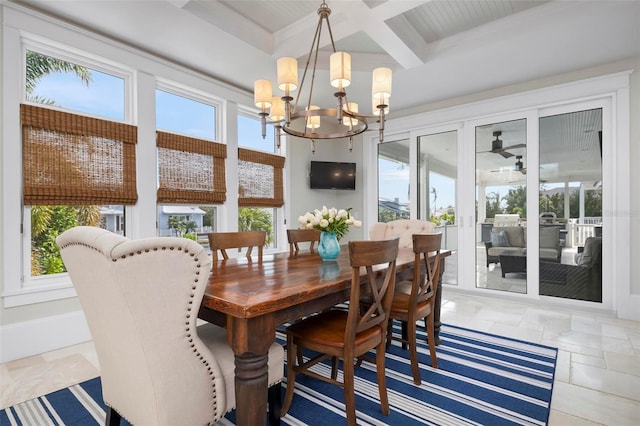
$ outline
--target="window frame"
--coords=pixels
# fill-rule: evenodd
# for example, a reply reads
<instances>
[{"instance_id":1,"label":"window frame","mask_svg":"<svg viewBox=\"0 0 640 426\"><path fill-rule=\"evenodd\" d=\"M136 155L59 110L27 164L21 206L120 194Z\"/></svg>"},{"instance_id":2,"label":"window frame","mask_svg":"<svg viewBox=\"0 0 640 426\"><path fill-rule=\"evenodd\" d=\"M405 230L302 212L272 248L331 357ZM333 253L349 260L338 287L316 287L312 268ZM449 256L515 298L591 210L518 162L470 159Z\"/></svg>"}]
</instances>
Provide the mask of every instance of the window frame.
<instances>
[{"instance_id":1,"label":"window frame","mask_svg":"<svg viewBox=\"0 0 640 426\"><path fill-rule=\"evenodd\" d=\"M3 307L12 307L74 297L76 293L67 273L36 276L31 276L31 206L23 204L22 164L12 164L12 167L3 167L3 179L12 179L19 178L21 183L18 190L20 214L20 232L17 240L10 236L5 238L6 247L15 244L20 247L16 252L20 259L16 263L19 267L5 268L3 295ZM122 121L68 108L51 107L56 110L129 124L133 124L133 100L135 72L126 67L96 56L64 47L55 42L47 43L36 37L20 32L18 49L21 60L18 68L20 85L17 89L17 96L13 97L9 95L5 101L17 112L16 119L5 114L3 121L9 132L19 136L10 139L21 141L21 125L19 117L20 103L43 106L26 100L26 55L29 51L63 60L123 79L124 85L124 117ZM133 206L125 206L125 229L130 230L130 212ZM16 148L19 159L22 151L20 142ZM5 210L14 204L3 200ZM16 158L12 153L7 157ZM8 137L6 132L2 138ZM9 158L4 161L12 162ZM4 78L11 79L11 75Z\"/></svg>"},{"instance_id":2,"label":"window frame","mask_svg":"<svg viewBox=\"0 0 640 426\"><path fill-rule=\"evenodd\" d=\"M157 117L157 91L161 91L213 107L215 112L213 139L209 142L227 145L227 157L229 148L223 137L223 120L222 118L225 113L225 103L224 99L196 89L159 77L155 78L156 83L154 91L154 117ZM221 219L224 215L228 199L220 204L198 204L198 206L203 205L215 207L215 209L212 226L213 230L221 228ZM156 236L160 234L159 224L160 226L160 206L173 206L178 204L157 202L157 193L156 191L155 198ZM188 134L171 131L159 128L156 121L155 126L155 131L156 137L158 132L173 133L186 137L204 140L208 140L200 137ZM158 177L157 160L156 163L155 173L156 179L156 190L158 187ZM228 177L228 159L225 157L225 173ZM157 157L157 142L154 142L154 147ZM226 185L228 189L229 183L227 178Z\"/></svg>"},{"instance_id":3,"label":"window frame","mask_svg":"<svg viewBox=\"0 0 640 426\"><path fill-rule=\"evenodd\" d=\"M285 222L287 201L287 186L286 188L288 166L285 161L283 172L283 196L284 202L282 206L278 207L254 206L237 206L238 210L242 208L251 208L253 207L263 209L268 208L273 210L273 232L274 240L270 247L265 247L264 252L267 253L281 252L286 245L286 226ZM282 131L281 140L281 144L278 149L275 138L271 137L272 146L270 150L264 149L256 150L238 143L236 147L237 149L241 148L258 152L264 152L278 156L286 157L286 134ZM236 124L240 116L248 119L253 120L260 124L260 120L257 109L238 105ZM274 131L274 126L267 121L267 140L269 140L269 133ZM261 138L259 132L255 137Z\"/></svg>"}]
</instances>

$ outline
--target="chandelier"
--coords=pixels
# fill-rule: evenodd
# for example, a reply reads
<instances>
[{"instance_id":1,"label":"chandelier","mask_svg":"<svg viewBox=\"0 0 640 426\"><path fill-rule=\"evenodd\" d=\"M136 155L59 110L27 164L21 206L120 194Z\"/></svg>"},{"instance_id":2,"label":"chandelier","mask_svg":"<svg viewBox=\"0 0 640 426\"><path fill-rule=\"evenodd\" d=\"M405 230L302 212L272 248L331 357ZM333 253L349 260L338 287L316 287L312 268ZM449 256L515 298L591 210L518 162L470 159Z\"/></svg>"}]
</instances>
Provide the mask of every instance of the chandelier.
<instances>
[{"instance_id":1,"label":"chandelier","mask_svg":"<svg viewBox=\"0 0 640 426\"><path fill-rule=\"evenodd\" d=\"M274 126L276 144L280 147L281 130L290 135L311 140L313 153L315 153L315 139L331 139L348 138L350 152L353 147L353 137L368 130L370 120L378 123L380 143L384 140L384 129L385 117L389 109L389 98L391 94L391 80L392 72L390 68L382 67L373 70L372 81L372 115L365 115L359 112L358 103L349 102L345 89L351 84L351 56L347 53L336 50L329 20L331 10L324 1L317 11L319 18L296 99L291 95L298 87L298 72L297 59L290 57L282 57L277 60L277 84L279 89L284 92L283 96L273 96L271 81L263 79L254 81L254 103L260 110L263 140L266 136L267 117ZM337 100L337 107L321 108L312 102L322 27L325 20L333 52L330 56L329 70L330 85L335 89L334 96ZM306 78L310 75L310 81L307 101L299 105Z\"/></svg>"}]
</instances>

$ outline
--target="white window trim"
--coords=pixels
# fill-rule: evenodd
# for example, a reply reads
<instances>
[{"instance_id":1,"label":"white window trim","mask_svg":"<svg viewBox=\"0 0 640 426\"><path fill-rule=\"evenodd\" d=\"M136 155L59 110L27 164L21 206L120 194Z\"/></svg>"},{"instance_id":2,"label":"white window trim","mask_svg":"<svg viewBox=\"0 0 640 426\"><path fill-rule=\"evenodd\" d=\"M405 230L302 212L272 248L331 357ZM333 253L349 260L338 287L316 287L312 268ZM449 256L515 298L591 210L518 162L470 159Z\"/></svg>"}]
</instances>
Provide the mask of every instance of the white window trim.
<instances>
[{"instance_id":1,"label":"white window trim","mask_svg":"<svg viewBox=\"0 0 640 426\"><path fill-rule=\"evenodd\" d=\"M1 182L2 212L0 219L3 236L2 250L2 298L4 308L75 297L75 292L67 275L48 277L49 283L39 285L37 289L23 285L22 189L16 182L21 180L21 165L22 157L20 144L8 142L21 140L19 104L24 100L24 50L26 45L32 50L72 61L114 75L121 73L131 78L130 84L125 83L125 122L138 125L138 201L136 206L125 206L125 226L130 239L155 236L155 222L148 220L149 216L155 217L156 197L152 190L156 185L154 181L144 180L139 176L153 176L155 166L155 115L152 110L154 89L160 84L175 88L189 88L189 92L203 95L208 99L216 99L220 107L216 120L217 138L223 143L235 133L236 109L238 103L250 105L253 97L247 92L203 74L86 30L8 3L2 7L3 20L0 55L2 54L0 78L3 86L0 131L2 135ZM220 229L227 229L237 223L237 216L224 205L218 206L219 215L216 226ZM98 56L88 52L100 52Z\"/></svg>"},{"instance_id":2,"label":"white window trim","mask_svg":"<svg viewBox=\"0 0 640 426\"><path fill-rule=\"evenodd\" d=\"M13 114L4 113L3 120L5 130L4 139L21 141L21 136L15 137L7 136L7 134L21 135L19 115L19 104L26 102L25 81L26 54L27 50L75 63L97 71L109 74L124 80L124 122L131 123L134 72L126 67L118 67L114 63L98 59L93 55L61 47L57 44L33 35L15 32L17 34L9 34L8 41L3 47L11 58L18 50L22 60L19 65L20 78L13 80L12 75L4 76L10 81L20 81L21 85L15 89L15 95L6 97L3 109L17 112L17 120ZM15 216L22 219L19 227L23 232L5 232L5 249L14 244L21 249L15 251L18 255L17 259L9 261L6 265L21 265L18 267L5 267L2 298L4 307L12 307L61 299L77 297L68 273L55 274L43 276L31 276L31 257L30 206L23 206L20 201L21 214ZM22 182L21 146L18 142L6 155L3 170L3 181L8 182L15 182L17 169ZM13 199L22 197L22 189L21 185L9 194ZM7 209L15 204L4 198L2 208ZM96 116L84 112L59 108L55 108L90 116ZM13 223L7 229L17 229ZM14 255L4 257L5 262ZM10 221L12 215L5 215ZM7 28L8 34L13 32ZM18 236L19 242L15 241Z\"/></svg>"}]
</instances>

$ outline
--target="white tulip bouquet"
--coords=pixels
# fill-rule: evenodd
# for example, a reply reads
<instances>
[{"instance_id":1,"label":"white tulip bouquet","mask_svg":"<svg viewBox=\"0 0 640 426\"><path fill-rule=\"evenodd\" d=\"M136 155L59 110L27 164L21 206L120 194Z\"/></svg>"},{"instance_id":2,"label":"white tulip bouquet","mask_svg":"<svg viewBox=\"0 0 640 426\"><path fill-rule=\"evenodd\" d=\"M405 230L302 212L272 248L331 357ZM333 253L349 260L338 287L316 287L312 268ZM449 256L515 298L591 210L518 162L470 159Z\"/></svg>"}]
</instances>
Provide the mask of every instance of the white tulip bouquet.
<instances>
[{"instance_id":1,"label":"white tulip bouquet","mask_svg":"<svg viewBox=\"0 0 640 426\"><path fill-rule=\"evenodd\" d=\"M308 212L299 217L299 222L300 228L306 229L310 229L314 228L326 232L335 233L338 241L348 232L351 225L358 227L362 227L362 222L354 218L350 213L351 208L345 209L328 208L324 205L321 209L315 209L314 213Z\"/></svg>"}]
</instances>

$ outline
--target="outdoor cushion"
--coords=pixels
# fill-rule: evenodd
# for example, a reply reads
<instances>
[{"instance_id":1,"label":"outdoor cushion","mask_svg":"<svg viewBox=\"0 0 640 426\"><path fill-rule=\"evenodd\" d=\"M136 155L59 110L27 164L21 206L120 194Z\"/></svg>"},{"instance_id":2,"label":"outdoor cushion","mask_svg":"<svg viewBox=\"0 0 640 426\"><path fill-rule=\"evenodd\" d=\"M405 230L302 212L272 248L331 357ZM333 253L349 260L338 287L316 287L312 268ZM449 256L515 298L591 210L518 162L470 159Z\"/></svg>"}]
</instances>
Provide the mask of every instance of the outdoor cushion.
<instances>
[{"instance_id":1,"label":"outdoor cushion","mask_svg":"<svg viewBox=\"0 0 640 426\"><path fill-rule=\"evenodd\" d=\"M526 255L526 249L519 247L492 247L488 249L488 254L491 256L507 255L522 256Z\"/></svg>"},{"instance_id":2,"label":"outdoor cushion","mask_svg":"<svg viewBox=\"0 0 640 426\"><path fill-rule=\"evenodd\" d=\"M539 246L542 250L542 248L554 249L557 251L558 246L559 242L559 227L544 227L539 229Z\"/></svg>"},{"instance_id":3,"label":"outdoor cushion","mask_svg":"<svg viewBox=\"0 0 640 426\"><path fill-rule=\"evenodd\" d=\"M510 246L515 247L526 247L525 232L525 228L520 226L516 226L514 227L500 227L497 229L503 230L507 235L508 240Z\"/></svg>"},{"instance_id":4,"label":"outdoor cushion","mask_svg":"<svg viewBox=\"0 0 640 426\"><path fill-rule=\"evenodd\" d=\"M492 246L497 247L508 247L510 246L509 241L507 235L504 230L497 232L496 233L493 229L491 232L491 240Z\"/></svg>"},{"instance_id":5,"label":"outdoor cushion","mask_svg":"<svg viewBox=\"0 0 640 426\"><path fill-rule=\"evenodd\" d=\"M584 251L581 253L576 254L575 260L577 265L582 266L590 266L600 257L602 249L602 237L588 237L585 242Z\"/></svg>"}]
</instances>

